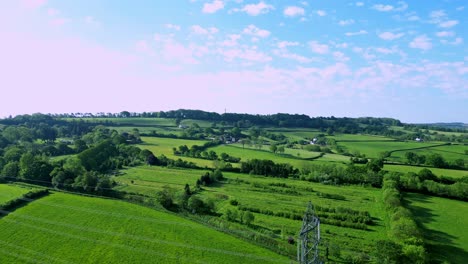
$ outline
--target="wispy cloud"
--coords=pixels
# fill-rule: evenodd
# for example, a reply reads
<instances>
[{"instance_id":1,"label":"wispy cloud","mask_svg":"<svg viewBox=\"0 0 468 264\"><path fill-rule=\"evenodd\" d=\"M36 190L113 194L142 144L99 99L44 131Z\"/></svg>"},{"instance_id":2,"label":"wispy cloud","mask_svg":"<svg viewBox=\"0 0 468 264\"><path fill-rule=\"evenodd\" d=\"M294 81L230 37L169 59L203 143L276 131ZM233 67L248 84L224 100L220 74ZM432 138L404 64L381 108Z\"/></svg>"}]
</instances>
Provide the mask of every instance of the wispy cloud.
<instances>
[{"instance_id":1,"label":"wispy cloud","mask_svg":"<svg viewBox=\"0 0 468 264\"><path fill-rule=\"evenodd\" d=\"M261 29L252 24L248 26L243 30L243 32L244 34L257 37L264 38L270 36L271 32L267 30Z\"/></svg>"},{"instance_id":2,"label":"wispy cloud","mask_svg":"<svg viewBox=\"0 0 468 264\"><path fill-rule=\"evenodd\" d=\"M356 22L352 19L348 19L346 20L341 20L337 23L341 26L345 26L350 25L355 23Z\"/></svg>"},{"instance_id":3,"label":"wispy cloud","mask_svg":"<svg viewBox=\"0 0 468 264\"><path fill-rule=\"evenodd\" d=\"M283 12L285 16L286 16L290 17L301 16L305 14L305 10L301 7L293 6L289 6L285 8Z\"/></svg>"},{"instance_id":4,"label":"wispy cloud","mask_svg":"<svg viewBox=\"0 0 468 264\"><path fill-rule=\"evenodd\" d=\"M356 32L348 32L344 34L347 36L352 36L365 35L369 33L365 30L360 30Z\"/></svg>"},{"instance_id":5,"label":"wispy cloud","mask_svg":"<svg viewBox=\"0 0 468 264\"><path fill-rule=\"evenodd\" d=\"M425 35L421 35L417 37L412 40L409 45L411 48L420 49L426 51L431 49L432 47L432 43L430 38L429 38Z\"/></svg>"},{"instance_id":6,"label":"wispy cloud","mask_svg":"<svg viewBox=\"0 0 468 264\"><path fill-rule=\"evenodd\" d=\"M262 1L256 4L249 4L245 5L242 9L235 9L235 11L241 11L247 13L248 15L255 16L268 13L269 11L274 10L274 6L273 6L264 2Z\"/></svg>"},{"instance_id":7,"label":"wispy cloud","mask_svg":"<svg viewBox=\"0 0 468 264\"><path fill-rule=\"evenodd\" d=\"M312 41L308 43L311 49L314 53L323 54L327 54L329 51L329 46L325 44L322 44L316 41Z\"/></svg>"},{"instance_id":8,"label":"wispy cloud","mask_svg":"<svg viewBox=\"0 0 468 264\"><path fill-rule=\"evenodd\" d=\"M397 33L397 34L390 32L384 32L380 34L379 33L379 38L386 40L393 40L398 39L404 36L406 34L402 33Z\"/></svg>"},{"instance_id":9,"label":"wispy cloud","mask_svg":"<svg viewBox=\"0 0 468 264\"><path fill-rule=\"evenodd\" d=\"M224 8L225 5L223 1L219 0L214 0L214 1L209 3L205 3L203 6L202 12L210 14L215 13L220 10Z\"/></svg>"}]
</instances>

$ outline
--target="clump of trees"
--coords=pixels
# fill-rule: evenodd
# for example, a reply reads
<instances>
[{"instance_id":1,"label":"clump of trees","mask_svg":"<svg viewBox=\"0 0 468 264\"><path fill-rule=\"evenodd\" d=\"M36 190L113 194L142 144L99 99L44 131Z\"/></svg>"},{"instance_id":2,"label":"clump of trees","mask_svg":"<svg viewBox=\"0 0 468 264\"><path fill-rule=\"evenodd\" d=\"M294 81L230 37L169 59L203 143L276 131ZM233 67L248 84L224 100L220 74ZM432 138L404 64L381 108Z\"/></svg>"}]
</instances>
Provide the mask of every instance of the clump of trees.
<instances>
[{"instance_id":1,"label":"clump of trees","mask_svg":"<svg viewBox=\"0 0 468 264\"><path fill-rule=\"evenodd\" d=\"M276 163L270 160L266 160L252 159L241 163L241 167L240 172L273 177L277 177L286 178L293 175L298 173L299 171L289 164L283 163Z\"/></svg>"},{"instance_id":2,"label":"clump of trees","mask_svg":"<svg viewBox=\"0 0 468 264\"><path fill-rule=\"evenodd\" d=\"M240 162L241 158L231 156L225 153L218 155L214 150L206 151L207 148L217 145L219 143L213 142L208 142L202 146L194 145L189 148L185 145L180 146L177 148L173 147L173 153L176 155L184 156L203 159L212 160L220 160L225 162L229 162L236 163Z\"/></svg>"}]
</instances>

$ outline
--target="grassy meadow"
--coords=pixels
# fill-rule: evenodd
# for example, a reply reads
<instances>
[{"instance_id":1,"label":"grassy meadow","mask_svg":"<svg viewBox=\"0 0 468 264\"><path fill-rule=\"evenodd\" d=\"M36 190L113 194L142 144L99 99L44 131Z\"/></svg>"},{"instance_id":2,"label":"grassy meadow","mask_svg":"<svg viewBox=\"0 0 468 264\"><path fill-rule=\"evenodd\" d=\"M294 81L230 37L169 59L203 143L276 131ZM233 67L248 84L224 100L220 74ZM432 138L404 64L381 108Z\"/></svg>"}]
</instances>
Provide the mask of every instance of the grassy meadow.
<instances>
[{"instance_id":1,"label":"grassy meadow","mask_svg":"<svg viewBox=\"0 0 468 264\"><path fill-rule=\"evenodd\" d=\"M374 220L374 225L368 226L368 230L361 230L325 224L322 225L322 236L325 241L330 241L342 247L343 252L353 253L362 250L366 252L372 252L375 241L386 237L386 229L384 221L385 214L379 200L381 195L379 189L351 186L338 187L287 179L272 178L234 173L224 173L226 180L213 187L203 187L203 191L197 195L204 199L210 199L215 202L217 212L221 214L225 213L227 209L237 210L238 206L233 206L229 201L236 200L242 206L267 210L277 213L282 212L302 215L309 200L316 206L331 208L351 208L356 210L369 212ZM181 193L185 184L189 184L192 189L204 171L199 170L174 169L155 167L149 167L143 166L126 170L124 175L115 177L114 180L120 184L118 189L130 192L153 196L166 185ZM286 238L290 236L295 237L302 223L301 219L295 220L258 213L254 213L256 230L279 241L284 247L288 247ZM343 196L343 200L332 199L319 196L318 193L334 194ZM295 252L293 247L290 252Z\"/></svg>"},{"instance_id":2,"label":"grassy meadow","mask_svg":"<svg viewBox=\"0 0 468 264\"><path fill-rule=\"evenodd\" d=\"M290 263L287 258L233 237L177 216L128 203L114 200L84 197L70 194L56 193L35 201L0 220L0 263L24 263L28 262L43 263L241 263Z\"/></svg>"},{"instance_id":3,"label":"grassy meadow","mask_svg":"<svg viewBox=\"0 0 468 264\"><path fill-rule=\"evenodd\" d=\"M0 204L4 204L3 203L14 199L20 197L25 194L31 191L33 189L20 186L3 184L0 184Z\"/></svg>"},{"instance_id":4,"label":"grassy meadow","mask_svg":"<svg viewBox=\"0 0 468 264\"><path fill-rule=\"evenodd\" d=\"M412 212L415 217L416 221L420 224L423 229L428 249L431 253L430 258L434 261L448 261L448 263L465 263L468 259L468 203L454 200L411 193L404 194L404 196L407 206Z\"/></svg>"}]
</instances>

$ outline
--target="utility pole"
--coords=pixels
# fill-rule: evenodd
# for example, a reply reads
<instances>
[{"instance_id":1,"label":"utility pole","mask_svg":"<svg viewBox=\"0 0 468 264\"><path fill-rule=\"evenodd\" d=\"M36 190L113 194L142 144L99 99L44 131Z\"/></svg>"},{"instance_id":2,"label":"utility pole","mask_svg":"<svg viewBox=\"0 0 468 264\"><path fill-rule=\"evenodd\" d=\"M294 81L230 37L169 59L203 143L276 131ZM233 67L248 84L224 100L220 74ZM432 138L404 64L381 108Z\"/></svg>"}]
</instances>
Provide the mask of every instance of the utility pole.
<instances>
[{"instance_id":1,"label":"utility pole","mask_svg":"<svg viewBox=\"0 0 468 264\"><path fill-rule=\"evenodd\" d=\"M319 256L319 248L318 248L320 241L320 222L319 218L315 215L315 211L313 206L310 201L304 216L303 223L301 230L299 234L298 247L298 262L301 264L321 264Z\"/></svg>"}]
</instances>

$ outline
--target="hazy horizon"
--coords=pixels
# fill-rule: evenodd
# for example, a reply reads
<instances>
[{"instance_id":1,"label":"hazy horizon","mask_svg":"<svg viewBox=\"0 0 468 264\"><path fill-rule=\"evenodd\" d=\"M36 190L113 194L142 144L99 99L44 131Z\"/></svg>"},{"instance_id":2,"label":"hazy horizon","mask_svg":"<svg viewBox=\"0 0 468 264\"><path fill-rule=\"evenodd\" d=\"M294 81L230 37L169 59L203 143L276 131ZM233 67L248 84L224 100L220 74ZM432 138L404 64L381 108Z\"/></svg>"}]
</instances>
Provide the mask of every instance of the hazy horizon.
<instances>
[{"instance_id":1,"label":"hazy horizon","mask_svg":"<svg viewBox=\"0 0 468 264\"><path fill-rule=\"evenodd\" d=\"M141 1L135 2L91 1L18 0L0 3L0 30L3 40L0 44L0 63L2 98L0 116L31 113L118 112L122 111L143 112L178 109L201 109L206 111L267 114L280 113L297 113L311 116L362 117L391 117L406 123L468 122L468 56L466 28L468 4L461 0L441 1L327 1L231 0Z\"/></svg>"}]
</instances>

